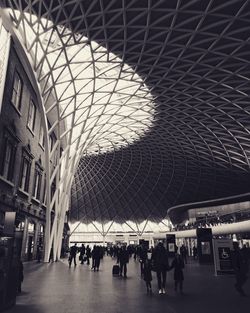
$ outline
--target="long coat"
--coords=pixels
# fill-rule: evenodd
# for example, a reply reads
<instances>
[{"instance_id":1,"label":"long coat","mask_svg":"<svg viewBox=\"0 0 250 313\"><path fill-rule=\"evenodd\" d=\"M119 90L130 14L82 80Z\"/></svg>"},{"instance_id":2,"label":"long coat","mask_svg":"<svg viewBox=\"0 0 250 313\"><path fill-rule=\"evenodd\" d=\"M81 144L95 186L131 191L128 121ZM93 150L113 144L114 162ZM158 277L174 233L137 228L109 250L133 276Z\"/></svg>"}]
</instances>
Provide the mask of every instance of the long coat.
<instances>
[{"instance_id":1,"label":"long coat","mask_svg":"<svg viewBox=\"0 0 250 313\"><path fill-rule=\"evenodd\" d=\"M172 262L171 268L174 268L174 280L177 281L183 281L184 279L183 271L184 265L183 259L180 257L175 257L173 261Z\"/></svg>"},{"instance_id":2,"label":"long coat","mask_svg":"<svg viewBox=\"0 0 250 313\"><path fill-rule=\"evenodd\" d=\"M144 264L143 277L146 282L148 282L152 281L152 266L151 262L147 262Z\"/></svg>"},{"instance_id":3,"label":"long coat","mask_svg":"<svg viewBox=\"0 0 250 313\"><path fill-rule=\"evenodd\" d=\"M168 255L167 251L164 246L160 246L158 245L155 249L152 254L152 263L153 261L154 268L156 271L156 272L160 271L165 270L167 271L169 268Z\"/></svg>"}]
</instances>

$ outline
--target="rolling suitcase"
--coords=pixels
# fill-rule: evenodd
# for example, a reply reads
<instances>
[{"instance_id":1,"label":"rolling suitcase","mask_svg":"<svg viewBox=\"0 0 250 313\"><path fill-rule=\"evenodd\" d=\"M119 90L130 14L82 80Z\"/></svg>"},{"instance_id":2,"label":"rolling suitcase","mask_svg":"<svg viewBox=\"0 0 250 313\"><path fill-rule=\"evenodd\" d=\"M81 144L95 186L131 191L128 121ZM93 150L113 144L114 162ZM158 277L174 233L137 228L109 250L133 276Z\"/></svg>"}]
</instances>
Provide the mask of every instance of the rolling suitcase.
<instances>
[{"instance_id":1,"label":"rolling suitcase","mask_svg":"<svg viewBox=\"0 0 250 313\"><path fill-rule=\"evenodd\" d=\"M119 276L119 273L120 269L119 265L114 265L112 269L112 275L115 276Z\"/></svg>"}]
</instances>

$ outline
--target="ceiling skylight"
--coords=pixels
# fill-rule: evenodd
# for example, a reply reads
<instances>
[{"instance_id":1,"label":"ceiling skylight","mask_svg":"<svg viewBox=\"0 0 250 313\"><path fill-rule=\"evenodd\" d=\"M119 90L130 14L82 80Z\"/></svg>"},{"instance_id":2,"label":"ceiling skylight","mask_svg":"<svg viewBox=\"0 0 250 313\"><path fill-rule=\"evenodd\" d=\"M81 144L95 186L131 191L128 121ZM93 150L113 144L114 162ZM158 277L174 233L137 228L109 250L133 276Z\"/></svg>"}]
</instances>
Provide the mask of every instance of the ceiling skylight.
<instances>
[{"instance_id":1,"label":"ceiling skylight","mask_svg":"<svg viewBox=\"0 0 250 313\"><path fill-rule=\"evenodd\" d=\"M58 113L58 122L64 121L68 130L65 135L70 146L70 156L75 153L84 154L105 152L111 149L129 144L140 137L152 124L154 113L154 108L152 95L141 77L135 73L133 69L119 58L104 47L90 40L85 36L73 33L68 28L61 26L56 26L49 20L25 13L16 11L12 12L17 27L23 36L23 41L28 51L32 56L34 69L40 74L40 82L43 87L43 98L48 100L51 95L56 101L46 101L46 111L53 110L57 105Z\"/></svg>"}]
</instances>

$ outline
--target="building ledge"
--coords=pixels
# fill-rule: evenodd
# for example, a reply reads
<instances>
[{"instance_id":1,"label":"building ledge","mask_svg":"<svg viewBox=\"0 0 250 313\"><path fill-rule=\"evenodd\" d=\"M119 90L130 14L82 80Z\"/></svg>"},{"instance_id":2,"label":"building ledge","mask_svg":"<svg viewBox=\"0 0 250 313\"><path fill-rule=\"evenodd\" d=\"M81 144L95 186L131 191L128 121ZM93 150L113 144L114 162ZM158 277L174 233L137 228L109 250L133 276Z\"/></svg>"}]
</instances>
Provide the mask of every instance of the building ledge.
<instances>
[{"instance_id":1,"label":"building ledge","mask_svg":"<svg viewBox=\"0 0 250 313\"><path fill-rule=\"evenodd\" d=\"M8 185L13 188L14 187L14 183L13 183L2 176L0 174L0 180Z\"/></svg>"}]
</instances>

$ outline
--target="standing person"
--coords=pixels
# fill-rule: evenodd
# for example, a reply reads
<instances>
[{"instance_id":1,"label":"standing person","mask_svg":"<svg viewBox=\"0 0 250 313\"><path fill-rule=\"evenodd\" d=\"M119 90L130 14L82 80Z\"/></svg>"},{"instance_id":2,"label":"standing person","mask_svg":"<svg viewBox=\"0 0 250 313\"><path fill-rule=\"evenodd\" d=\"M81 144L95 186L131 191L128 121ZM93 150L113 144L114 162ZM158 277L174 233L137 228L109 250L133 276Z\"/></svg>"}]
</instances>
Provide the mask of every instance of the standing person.
<instances>
[{"instance_id":1,"label":"standing person","mask_svg":"<svg viewBox=\"0 0 250 313\"><path fill-rule=\"evenodd\" d=\"M160 241L157 246L153 252L152 256L152 260L154 264L155 269L157 274L157 278L158 284L159 294L165 294L166 292L165 288L166 286L166 281L167 271L169 268L168 258L167 251L163 245L162 241L161 243Z\"/></svg>"},{"instance_id":2,"label":"standing person","mask_svg":"<svg viewBox=\"0 0 250 313\"><path fill-rule=\"evenodd\" d=\"M113 250L114 250L112 246L110 248L110 253L111 259L113 256Z\"/></svg>"},{"instance_id":3,"label":"standing person","mask_svg":"<svg viewBox=\"0 0 250 313\"><path fill-rule=\"evenodd\" d=\"M197 248L194 244L193 249L193 258L196 259L197 259Z\"/></svg>"},{"instance_id":4,"label":"standing person","mask_svg":"<svg viewBox=\"0 0 250 313\"><path fill-rule=\"evenodd\" d=\"M134 260L136 260L137 256L138 249L137 245L134 250Z\"/></svg>"},{"instance_id":5,"label":"standing person","mask_svg":"<svg viewBox=\"0 0 250 313\"><path fill-rule=\"evenodd\" d=\"M122 246L118 254L117 264L118 263L120 263L120 276L124 275L124 278L127 278L127 263L129 263L129 254L127 250L125 245L123 246Z\"/></svg>"},{"instance_id":6,"label":"standing person","mask_svg":"<svg viewBox=\"0 0 250 313\"><path fill-rule=\"evenodd\" d=\"M74 260L74 266L78 265L76 263L76 259L77 249L78 251L77 246L77 245L76 242L74 246L71 246L70 251L69 263L69 267L71 267L72 260Z\"/></svg>"},{"instance_id":7,"label":"standing person","mask_svg":"<svg viewBox=\"0 0 250 313\"><path fill-rule=\"evenodd\" d=\"M180 248L180 252L182 259L185 263L186 265L187 263L187 249L185 245L183 243L182 246Z\"/></svg>"},{"instance_id":8,"label":"standing person","mask_svg":"<svg viewBox=\"0 0 250 313\"><path fill-rule=\"evenodd\" d=\"M183 292L183 283L184 277L183 272L184 266L184 262L180 254L176 253L174 260L172 262L170 269L174 269L174 275L175 287L175 291L177 291L179 285L179 289L182 294Z\"/></svg>"},{"instance_id":9,"label":"standing person","mask_svg":"<svg viewBox=\"0 0 250 313\"><path fill-rule=\"evenodd\" d=\"M85 250L86 250L84 245L83 243L80 249L80 253L79 258L81 260L81 264L84 264Z\"/></svg>"},{"instance_id":10,"label":"standing person","mask_svg":"<svg viewBox=\"0 0 250 313\"><path fill-rule=\"evenodd\" d=\"M152 268L151 259L150 261L147 257L144 263L143 278L146 284L147 292L148 293L152 293L152 288L151 284L152 278Z\"/></svg>"},{"instance_id":11,"label":"standing person","mask_svg":"<svg viewBox=\"0 0 250 313\"><path fill-rule=\"evenodd\" d=\"M144 244L143 246L142 244L142 246L139 252L140 254L139 253L139 258L141 273L141 277L143 277L144 265L147 258L147 249Z\"/></svg>"},{"instance_id":12,"label":"standing person","mask_svg":"<svg viewBox=\"0 0 250 313\"><path fill-rule=\"evenodd\" d=\"M89 245L87 245L86 250L87 264L88 266L90 263L89 259L91 258L91 247L90 249Z\"/></svg>"},{"instance_id":13,"label":"standing person","mask_svg":"<svg viewBox=\"0 0 250 313\"><path fill-rule=\"evenodd\" d=\"M37 262L40 263L41 262L42 250L40 243L37 247Z\"/></svg>"},{"instance_id":14,"label":"standing person","mask_svg":"<svg viewBox=\"0 0 250 313\"><path fill-rule=\"evenodd\" d=\"M101 256L101 247L99 246L94 246L92 253L92 269L94 269L94 271L99 271L100 262Z\"/></svg>"},{"instance_id":15,"label":"standing person","mask_svg":"<svg viewBox=\"0 0 250 313\"><path fill-rule=\"evenodd\" d=\"M18 293L21 293L21 286L24 279L23 266L23 264L21 260L19 262L18 277Z\"/></svg>"},{"instance_id":16,"label":"standing person","mask_svg":"<svg viewBox=\"0 0 250 313\"><path fill-rule=\"evenodd\" d=\"M246 282L248 277L247 276L248 271L249 267L248 263L248 259L244 253L244 251L240 250L238 244L234 246L234 251L232 257L235 274L236 281L235 286L236 290L238 291L240 295L245 296L247 296L246 295L243 289L243 286Z\"/></svg>"},{"instance_id":17,"label":"standing person","mask_svg":"<svg viewBox=\"0 0 250 313\"><path fill-rule=\"evenodd\" d=\"M96 245L94 245L92 251L92 255L91 253L92 257L92 265L91 270L94 269L95 269L95 261L96 249Z\"/></svg>"}]
</instances>

